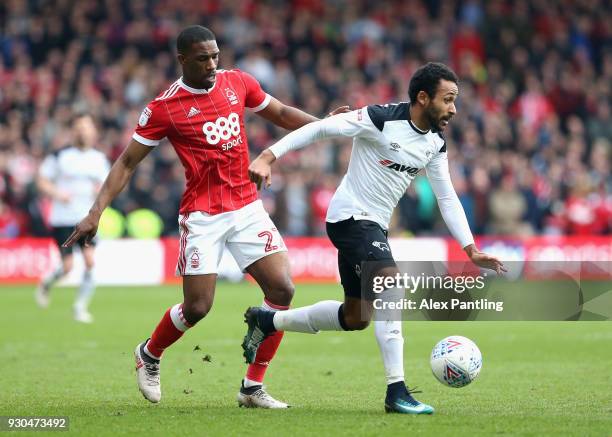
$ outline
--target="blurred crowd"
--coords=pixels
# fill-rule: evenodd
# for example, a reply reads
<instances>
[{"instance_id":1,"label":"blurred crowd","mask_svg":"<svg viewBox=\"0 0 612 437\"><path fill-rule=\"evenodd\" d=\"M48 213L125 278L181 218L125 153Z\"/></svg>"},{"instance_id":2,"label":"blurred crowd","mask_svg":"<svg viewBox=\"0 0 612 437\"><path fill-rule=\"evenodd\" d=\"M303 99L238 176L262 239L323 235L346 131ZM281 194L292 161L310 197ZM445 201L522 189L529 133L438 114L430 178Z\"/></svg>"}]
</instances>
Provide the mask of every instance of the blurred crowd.
<instances>
[{"instance_id":1,"label":"blurred crowd","mask_svg":"<svg viewBox=\"0 0 612 437\"><path fill-rule=\"evenodd\" d=\"M266 91L280 100L320 117L343 103L355 108L369 104L406 101L409 80L414 70L427 61L442 61L453 67L460 78L458 112L446 131L452 178L474 233L524 236L536 234L607 234L612 230L611 121L612 83L611 4L606 0L468 0L453 2L414 0L382 1L350 0L234 1L198 0L6 0L0 3L0 237L45 234L48 201L37 194L34 182L39 164L45 155L72 142L68 122L73 111L89 110L100 126L100 148L113 161L128 142L143 107L180 74L174 56L175 37L186 24L203 24L215 32L221 51L220 68L240 68L256 76ZM346 168L351 151L351 139L338 139L313 146L287 156L275 169L272 188L261 193L266 206L281 231L287 235L323 235L326 208ZM164 235L178 234L177 209L184 182L183 170L169 143L164 142L142 163L127 189L112 205L125 214L140 208L154 209L164 221ZM446 231L425 175L421 174L400 202L392 223L392 234L444 235ZM253 114L247 120L247 132L253 155L286 133Z\"/></svg>"}]
</instances>

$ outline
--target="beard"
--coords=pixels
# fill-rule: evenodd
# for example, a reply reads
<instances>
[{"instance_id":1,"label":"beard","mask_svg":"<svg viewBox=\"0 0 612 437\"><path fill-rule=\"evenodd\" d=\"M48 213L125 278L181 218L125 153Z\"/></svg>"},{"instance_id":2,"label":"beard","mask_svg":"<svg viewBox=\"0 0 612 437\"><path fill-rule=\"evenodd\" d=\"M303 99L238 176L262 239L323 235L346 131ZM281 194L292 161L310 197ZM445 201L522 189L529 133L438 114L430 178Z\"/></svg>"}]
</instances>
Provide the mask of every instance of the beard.
<instances>
[{"instance_id":1,"label":"beard","mask_svg":"<svg viewBox=\"0 0 612 437\"><path fill-rule=\"evenodd\" d=\"M426 111L426 115L432 132L439 132L443 130L445 126L441 126L442 121L449 122L451 117L447 117L443 116L441 111L438 111L432 106Z\"/></svg>"},{"instance_id":2,"label":"beard","mask_svg":"<svg viewBox=\"0 0 612 437\"><path fill-rule=\"evenodd\" d=\"M430 107L426 112L426 116L431 130L432 132L436 132L440 129L440 125L441 117L433 107Z\"/></svg>"}]
</instances>

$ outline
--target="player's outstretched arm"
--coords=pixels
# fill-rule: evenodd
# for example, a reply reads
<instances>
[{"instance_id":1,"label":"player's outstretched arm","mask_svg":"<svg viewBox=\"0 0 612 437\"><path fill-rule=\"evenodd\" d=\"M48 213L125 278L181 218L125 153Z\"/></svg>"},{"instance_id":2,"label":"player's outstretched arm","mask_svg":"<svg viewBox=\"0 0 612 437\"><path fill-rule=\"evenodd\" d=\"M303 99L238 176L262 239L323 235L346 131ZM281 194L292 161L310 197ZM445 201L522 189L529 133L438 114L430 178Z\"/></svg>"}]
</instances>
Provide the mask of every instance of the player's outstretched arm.
<instances>
[{"instance_id":1,"label":"player's outstretched arm","mask_svg":"<svg viewBox=\"0 0 612 437\"><path fill-rule=\"evenodd\" d=\"M61 246L66 247L70 246L84 237L86 246L95 235L97 231L99 221L103 211L123 189L131 177L137 166L150 152L153 148L132 140L125 149L113 165L98 194L94 203L87 216L78 223L72 233Z\"/></svg>"},{"instance_id":2,"label":"player's outstretched arm","mask_svg":"<svg viewBox=\"0 0 612 437\"><path fill-rule=\"evenodd\" d=\"M323 139L340 136L351 137L361 136L368 137L378 136L378 130L369 117L367 108L346 112L347 107L340 107L337 114L332 114L328 117L305 125L287 135L259 155L249 166L249 177L260 188L263 182L265 188L271 185L271 164L286 153L292 150L296 150Z\"/></svg>"},{"instance_id":3,"label":"player's outstretched arm","mask_svg":"<svg viewBox=\"0 0 612 437\"><path fill-rule=\"evenodd\" d=\"M472 262L480 267L487 268L496 271L499 275L507 271L502 262L498 259L485 253L479 251L476 246L463 208L454 188L452 183L448 166L448 159L445 152L439 154L429 163L426 169L428 178L433 191L435 195L443 218L449 230L453 236L460 244Z\"/></svg>"},{"instance_id":4,"label":"player's outstretched arm","mask_svg":"<svg viewBox=\"0 0 612 437\"><path fill-rule=\"evenodd\" d=\"M272 97L269 104L262 110L256 113L259 115L278 126L290 130L295 130L309 123L319 120L319 119L297 108L287 105ZM349 106L345 105L335 109L328 115L334 115L351 111L350 110Z\"/></svg>"},{"instance_id":5,"label":"player's outstretched arm","mask_svg":"<svg viewBox=\"0 0 612 437\"><path fill-rule=\"evenodd\" d=\"M259 190L262 185L266 188L271 185L271 164L286 153L292 150L296 150L320 140L336 136L347 136L352 137L360 134L366 125L363 121L363 117L359 117L356 110L346 113L334 114L333 116L307 124L287 135L269 148L263 151L251 164L248 169L250 180L257 184Z\"/></svg>"}]
</instances>

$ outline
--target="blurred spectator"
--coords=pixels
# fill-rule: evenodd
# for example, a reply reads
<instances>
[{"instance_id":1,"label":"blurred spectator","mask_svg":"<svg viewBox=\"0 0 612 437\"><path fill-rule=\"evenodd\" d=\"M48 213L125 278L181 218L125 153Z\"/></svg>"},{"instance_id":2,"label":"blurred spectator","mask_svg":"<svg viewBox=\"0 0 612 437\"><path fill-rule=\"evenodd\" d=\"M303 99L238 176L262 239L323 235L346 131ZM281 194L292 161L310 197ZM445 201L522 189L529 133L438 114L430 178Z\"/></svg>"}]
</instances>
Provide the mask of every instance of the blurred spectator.
<instances>
[{"instance_id":1,"label":"blurred spectator","mask_svg":"<svg viewBox=\"0 0 612 437\"><path fill-rule=\"evenodd\" d=\"M9 0L0 3L0 196L5 223L17 222L19 235L41 233L43 203L36 199L32 183L42 156L71 142L68 123L73 112L87 110L101 123L100 149L114 161L131 136L143 106L179 75L174 58L174 36L186 25L197 23L211 27L223 49L219 68L236 65L256 76L271 95L320 116L341 103L357 108L367 104L406 100L408 80L416 68L427 61L443 61L453 66L461 78L457 115L446 131L452 175L474 233L609 233L612 207L611 153L612 55L610 25L612 13L609 1L471 0L457 2L389 0L374 5L366 0L221 2L86 0ZM275 169L274 187L261 195L282 232L292 235L322 234L325 207L346 166L351 149L350 140L339 139L319 147L307 148L291 155ZM167 142L152 152L121 196L112 205L125 214L143 207L154 210L163 221L163 235L177 234L176 213L184 176L173 151ZM395 232L446 234L425 178L421 178L399 204ZM253 152L258 153L286 132L253 116L245 123ZM14 225L3 226L13 235Z\"/></svg>"},{"instance_id":2,"label":"blurred spectator","mask_svg":"<svg viewBox=\"0 0 612 437\"><path fill-rule=\"evenodd\" d=\"M590 178L587 174L582 174L578 179L572 188L571 192L564 205L563 211L564 225L564 231L571 234L586 235L600 234L609 231L611 212L609 205L606 205L606 200L600 193L593 191Z\"/></svg>"},{"instance_id":3,"label":"blurred spectator","mask_svg":"<svg viewBox=\"0 0 612 437\"><path fill-rule=\"evenodd\" d=\"M500 187L494 190L491 196L491 233L500 235L519 236L525 236L530 234L531 230L529 224L522 219L527 212L527 202L525 198L518 188L514 176L510 175L505 175L502 179Z\"/></svg>"},{"instance_id":4,"label":"blurred spectator","mask_svg":"<svg viewBox=\"0 0 612 437\"><path fill-rule=\"evenodd\" d=\"M587 122L589 139L594 140L599 138L611 140L612 138L612 123L610 123L612 116L610 101L606 99L602 99L598 101L595 114L592 115Z\"/></svg>"},{"instance_id":5,"label":"blurred spectator","mask_svg":"<svg viewBox=\"0 0 612 437\"><path fill-rule=\"evenodd\" d=\"M15 211L10 209L0 198L0 238L14 238L20 235L21 231L20 219Z\"/></svg>"}]
</instances>

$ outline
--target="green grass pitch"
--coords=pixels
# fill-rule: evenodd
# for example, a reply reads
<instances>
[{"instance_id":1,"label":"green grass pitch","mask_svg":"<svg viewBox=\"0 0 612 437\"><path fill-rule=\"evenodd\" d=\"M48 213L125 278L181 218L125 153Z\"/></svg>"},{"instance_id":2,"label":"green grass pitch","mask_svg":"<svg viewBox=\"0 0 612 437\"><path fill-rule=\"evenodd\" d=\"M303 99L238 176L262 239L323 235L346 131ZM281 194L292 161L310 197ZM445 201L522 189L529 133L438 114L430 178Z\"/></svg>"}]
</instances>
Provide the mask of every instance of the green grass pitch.
<instances>
[{"instance_id":1,"label":"green grass pitch","mask_svg":"<svg viewBox=\"0 0 612 437\"><path fill-rule=\"evenodd\" d=\"M71 307L74 289L55 288L50 309L42 310L35 306L31 287L0 287L0 415L61 415L70 417L70 435L145 435L176 436L203 435L432 435L544 435L611 436L612 432L612 322L408 322L404 323L406 381L424 392L417 397L437 408L434 416L385 415L383 408L385 389L384 374L372 327L362 332L306 334L287 333L265 381L271 394L295 406L286 412L239 409L234 398L245 369L239 346L245 329L242 315L247 306L261 303L261 294L255 285L219 283L212 313L166 352L162 365L163 400L158 406L147 403L136 388L132 351L136 343L147 337L166 308L180 300L179 287L100 288L91 309L97 321L87 327L71 320ZM436 341L450 334L464 335L476 341L484 355L481 376L467 388L453 389L440 385L429 372L429 354ZM298 285L294 306L306 305L322 299L341 299L339 286Z\"/></svg>"}]
</instances>

